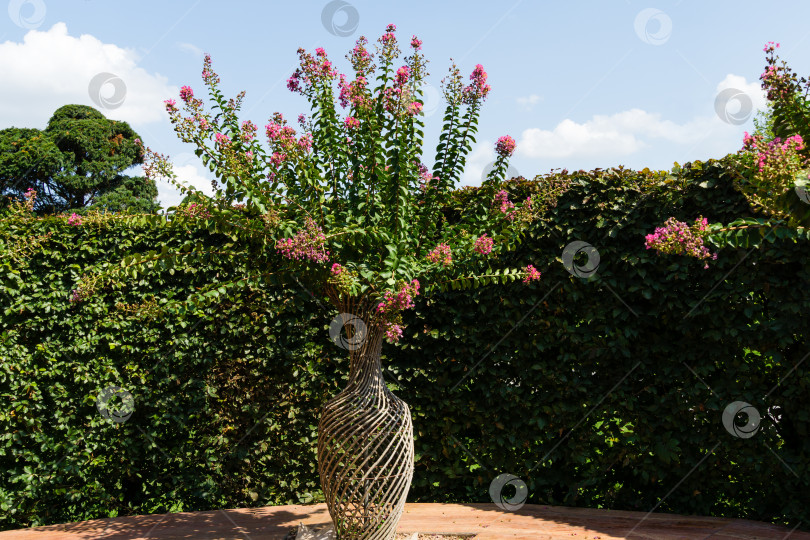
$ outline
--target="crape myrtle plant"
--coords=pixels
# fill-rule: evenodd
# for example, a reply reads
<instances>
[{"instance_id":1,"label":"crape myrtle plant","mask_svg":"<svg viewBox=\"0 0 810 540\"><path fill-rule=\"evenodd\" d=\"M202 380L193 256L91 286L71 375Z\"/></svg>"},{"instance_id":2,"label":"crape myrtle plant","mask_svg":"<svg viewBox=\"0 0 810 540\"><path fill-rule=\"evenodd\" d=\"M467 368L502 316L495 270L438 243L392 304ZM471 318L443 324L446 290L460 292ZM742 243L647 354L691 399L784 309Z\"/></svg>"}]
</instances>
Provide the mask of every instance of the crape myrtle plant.
<instances>
[{"instance_id":1,"label":"crape myrtle plant","mask_svg":"<svg viewBox=\"0 0 810 540\"><path fill-rule=\"evenodd\" d=\"M299 115L300 134L281 113L274 113L264 128L265 149L256 123L237 119L244 93L226 101L209 56L205 56L202 78L212 103L210 112L188 85L180 91L183 113L174 99L166 100L166 107L180 140L197 145L196 153L216 176L211 200L177 180L167 157L145 148L145 172L148 177L165 177L204 205L179 216L227 236L245 250L219 256L248 257L256 274L213 285L196 297L213 298L254 278L278 285L298 284L323 296L342 312L351 312L385 333L388 342L396 342L402 334L401 314L418 294L521 280L528 284L541 276L534 267L493 269L493 260L522 241L525 226L535 218L530 199L512 202L501 184L516 142L507 135L496 142L497 161L480 189L480 196L459 215L446 216L450 193L462 172L475 135L480 108L491 90L483 66L477 65L466 83L454 63L441 85L447 104L432 169L420 162L424 126L421 83L428 74L420 40L414 35L409 42L410 53L400 65L395 25L388 25L372 54L365 37L360 37L347 57L354 72L353 80L338 72L321 47L313 55L299 48L300 65L288 80L288 89L305 97L311 106L311 116ZM195 258L208 256L199 246L179 254L153 252L124 260L125 273L135 275L137 265L160 258L192 265Z\"/></svg>"},{"instance_id":2,"label":"crape myrtle plant","mask_svg":"<svg viewBox=\"0 0 810 540\"><path fill-rule=\"evenodd\" d=\"M700 215L691 226L672 217L645 238L646 249L654 249L663 254L683 254L703 260L717 258L717 253L712 254L703 242L709 242L719 247L755 247L766 241L774 242L783 239L810 238L810 199L808 175L810 171L810 154L806 142L810 136L810 82L805 78L798 78L784 60L780 63L776 51L781 44L769 41L763 49L767 56L767 66L759 78L768 100L767 117L754 134L744 133L742 149L724 159L727 172L734 180L734 185L747 199L753 211L761 213L767 217L742 217L727 225L720 223L710 223Z\"/></svg>"}]
</instances>

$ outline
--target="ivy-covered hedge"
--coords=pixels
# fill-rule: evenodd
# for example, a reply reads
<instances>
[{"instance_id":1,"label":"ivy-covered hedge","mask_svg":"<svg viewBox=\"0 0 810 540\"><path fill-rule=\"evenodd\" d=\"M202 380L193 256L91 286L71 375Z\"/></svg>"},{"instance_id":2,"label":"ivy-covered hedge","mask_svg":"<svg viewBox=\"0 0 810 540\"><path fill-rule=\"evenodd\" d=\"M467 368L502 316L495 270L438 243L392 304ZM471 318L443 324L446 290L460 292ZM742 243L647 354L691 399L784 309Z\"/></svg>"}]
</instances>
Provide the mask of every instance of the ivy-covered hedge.
<instances>
[{"instance_id":1,"label":"ivy-covered hedge","mask_svg":"<svg viewBox=\"0 0 810 540\"><path fill-rule=\"evenodd\" d=\"M671 215L688 222L700 215L724 224L752 213L719 160L689 164L670 173L616 169L548 175L506 185L515 199L548 200L548 209L502 266L534 265L544 274L539 282L442 293L417 300L417 308L404 314L408 326L399 345L382 348L392 389L412 406L416 440L416 469L409 500L486 502L491 479L506 472L524 480L532 503L732 516L791 524L810 523L810 433L808 337L810 241L781 240L751 249L724 248L706 270L701 260L646 251L643 238ZM344 385L348 354L330 341L328 327L335 314L302 291L252 285L234 295L188 313L139 318L120 306L176 298L241 271L212 257L208 265L186 273L168 266L79 303L70 303L71 290L83 272L120 262L127 253L185 246L190 239L221 250L233 249L228 240L180 221L170 229L142 225L70 226L56 217L0 225L2 334L0 344L0 527L9 528L119 515L319 501L315 430L320 405ZM751 438L734 437L721 423L722 411L735 400L750 403L762 416L760 430ZM95 406L100 390L111 384L128 390L136 400L133 415L123 424L105 419ZM577 239L595 246L601 262L590 279L573 276L560 262L564 247ZM456 208L477 192L469 188L456 191Z\"/></svg>"}]
</instances>

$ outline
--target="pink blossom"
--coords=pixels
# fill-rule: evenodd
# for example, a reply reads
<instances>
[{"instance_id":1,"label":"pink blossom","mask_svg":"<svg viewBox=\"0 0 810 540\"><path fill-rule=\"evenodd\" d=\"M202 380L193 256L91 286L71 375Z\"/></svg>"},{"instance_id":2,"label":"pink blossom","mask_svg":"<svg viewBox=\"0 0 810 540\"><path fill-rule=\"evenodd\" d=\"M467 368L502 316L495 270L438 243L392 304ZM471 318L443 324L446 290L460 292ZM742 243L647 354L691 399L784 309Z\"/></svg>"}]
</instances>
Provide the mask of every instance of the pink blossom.
<instances>
[{"instance_id":1,"label":"pink blossom","mask_svg":"<svg viewBox=\"0 0 810 540\"><path fill-rule=\"evenodd\" d=\"M298 232L294 237L280 240L276 244L276 248L281 254L290 259L300 260L307 259L316 262L328 262L329 251L324 250L326 238L321 229L312 218L307 217L306 222L305 229Z\"/></svg>"},{"instance_id":2,"label":"pink blossom","mask_svg":"<svg viewBox=\"0 0 810 540\"><path fill-rule=\"evenodd\" d=\"M417 101L413 101L415 102L411 102L408 106L407 112L412 116L414 116L422 112L423 107L422 103L421 103Z\"/></svg>"},{"instance_id":3,"label":"pink blossom","mask_svg":"<svg viewBox=\"0 0 810 540\"><path fill-rule=\"evenodd\" d=\"M82 296L81 291L80 289L75 289L71 291L71 295L69 301L72 303L76 303L82 300Z\"/></svg>"},{"instance_id":4,"label":"pink blossom","mask_svg":"<svg viewBox=\"0 0 810 540\"><path fill-rule=\"evenodd\" d=\"M395 294L389 290L384 293L383 301L377 305L377 312L392 315L399 311L411 308L415 306L413 298L419 294L420 282L414 278L410 284L406 284L399 292Z\"/></svg>"},{"instance_id":5,"label":"pink blossom","mask_svg":"<svg viewBox=\"0 0 810 540\"><path fill-rule=\"evenodd\" d=\"M515 140L509 135L506 135L499 138L497 142L495 147L496 151L500 156L505 157L510 157L513 153L516 146Z\"/></svg>"},{"instance_id":6,"label":"pink blossom","mask_svg":"<svg viewBox=\"0 0 810 540\"><path fill-rule=\"evenodd\" d=\"M175 100L171 99L163 100L166 105L167 110L172 111L176 110L176 104Z\"/></svg>"},{"instance_id":7,"label":"pink blossom","mask_svg":"<svg viewBox=\"0 0 810 540\"><path fill-rule=\"evenodd\" d=\"M298 146L301 151L305 153L310 151L312 147L312 133L307 133L301 137L298 141Z\"/></svg>"},{"instance_id":8,"label":"pink blossom","mask_svg":"<svg viewBox=\"0 0 810 540\"><path fill-rule=\"evenodd\" d=\"M402 335L402 327L397 324L390 324L387 328L385 335L386 339L389 343L393 343L397 342Z\"/></svg>"},{"instance_id":9,"label":"pink blossom","mask_svg":"<svg viewBox=\"0 0 810 540\"><path fill-rule=\"evenodd\" d=\"M344 123L346 127L350 129L359 127L360 123L358 119L354 117L350 116L349 116L345 118Z\"/></svg>"},{"instance_id":10,"label":"pink blossom","mask_svg":"<svg viewBox=\"0 0 810 540\"><path fill-rule=\"evenodd\" d=\"M462 93L462 100L464 103L471 104L485 99L491 89L490 85L486 84L487 74L484 70L482 65L478 63L470 76L471 84L463 88Z\"/></svg>"},{"instance_id":11,"label":"pink blossom","mask_svg":"<svg viewBox=\"0 0 810 540\"><path fill-rule=\"evenodd\" d=\"M440 243L428 254L427 259L431 262L435 263L439 262L445 266L448 266L452 264L451 248L445 243Z\"/></svg>"},{"instance_id":12,"label":"pink blossom","mask_svg":"<svg viewBox=\"0 0 810 540\"><path fill-rule=\"evenodd\" d=\"M242 124L242 140L246 142L250 141L254 138L257 131L258 127L249 120L245 120Z\"/></svg>"},{"instance_id":13,"label":"pink blossom","mask_svg":"<svg viewBox=\"0 0 810 540\"><path fill-rule=\"evenodd\" d=\"M704 244L704 239L708 226L708 220L701 217L697 218L691 227L683 222L677 221L674 217L670 217L665 223L664 227L659 227L651 234L646 235L645 240L646 249L654 249L662 253L687 255L700 259L717 258L716 254L711 254ZM709 268L707 263L704 268Z\"/></svg>"},{"instance_id":14,"label":"pink blossom","mask_svg":"<svg viewBox=\"0 0 810 540\"><path fill-rule=\"evenodd\" d=\"M68 225L75 226L81 225L82 223L81 217L75 213L72 213L70 217L69 217L67 221Z\"/></svg>"},{"instance_id":15,"label":"pink blossom","mask_svg":"<svg viewBox=\"0 0 810 540\"><path fill-rule=\"evenodd\" d=\"M535 269L534 265L527 265L524 270L527 274L523 281L524 283L528 283L534 280L539 280L541 276L541 273Z\"/></svg>"},{"instance_id":16,"label":"pink blossom","mask_svg":"<svg viewBox=\"0 0 810 540\"><path fill-rule=\"evenodd\" d=\"M494 204L496 203L500 205L500 212L506 214L510 212L514 208L514 204L508 200L508 194L505 190L501 190L495 195L493 203Z\"/></svg>"},{"instance_id":17,"label":"pink blossom","mask_svg":"<svg viewBox=\"0 0 810 540\"><path fill-rule=\"evenodd\" d=\"M187 86L182 86L180 92L180 96L182 100L186 103L190 102L189 101L193 96L193 91L191 87Z\"/></svg>"},{"instance_id":18,"label":"pink blossom","mask_svg":"<svg viewBox=\"0 0 810 540\"><path fill-rule=\"evenodd\" d=\"M410 71L407 65L403 65L397 70L394 84L399 87L401 87L406 84L409 78Z\"/></svg>"},{"instance_id":19,"label":"pink blossom","mask_svg":"<svg viewBox=\"0 0 810 540\"><path fill-rule=\"evenodd\" d=\"M419 50L420 50L422 45L422 41L420 40L414 35L412 38L411 43L411 47L418 51Z\"/></svg>"},{"instance_id":20,"label":"pink blossom","mask_svg":"<svg viewBox=\"0 0 810 540\"><path fill-rule=\"evenodd\" d=\"M287 87L290 91L295 92L301 92L300 82L301 72L297 69L293 74L287 81Z\"/></svg>"},{"instance_id":21,"label":"pink blossom","mask_svg":"<svg viewBox=\"0 0 810 540\"><path fill-rule=\"evenodd\" d=\"M477 238L474 244L474 251L480 254L485 255L491 253L494 243L493 239L485 234L478 238Z\"/></svg>"},{"instance_id":22,"label":"pink blossom","mask_svg":"<svg viewBox=\"0 0 810 540\"><path fill-rule=\"evenodd\" d=\"M230 142L230 138L226 135L222 133L217 133L216 132L215 137L216 142L223 146L227 146Z\"/></svg>"}]
</instances>

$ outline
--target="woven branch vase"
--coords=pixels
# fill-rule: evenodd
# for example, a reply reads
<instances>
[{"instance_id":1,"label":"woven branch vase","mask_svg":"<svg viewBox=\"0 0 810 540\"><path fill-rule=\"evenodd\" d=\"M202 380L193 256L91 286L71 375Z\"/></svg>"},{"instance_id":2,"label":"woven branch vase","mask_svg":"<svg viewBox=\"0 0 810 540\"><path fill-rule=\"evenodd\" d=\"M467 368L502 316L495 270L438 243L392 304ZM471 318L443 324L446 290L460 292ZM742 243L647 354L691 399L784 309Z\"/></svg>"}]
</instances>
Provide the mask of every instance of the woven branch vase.
<instances>
[{"instance_id":1,"label":"woven branch vase","mask_svg":"<svg viewBox=\"0 0 810 540\"><path fill-rule=\"evenodd\" d=\"M346 388L324 405L318 429L318 465L321 484L338 540L393 540L403 511L414 470L413 426L409 407L386 388L383 377L380 359L383 335L381 327L374 325L368 328L367 338L351 353L349 381Z\"/></svg>"}]
</instances>

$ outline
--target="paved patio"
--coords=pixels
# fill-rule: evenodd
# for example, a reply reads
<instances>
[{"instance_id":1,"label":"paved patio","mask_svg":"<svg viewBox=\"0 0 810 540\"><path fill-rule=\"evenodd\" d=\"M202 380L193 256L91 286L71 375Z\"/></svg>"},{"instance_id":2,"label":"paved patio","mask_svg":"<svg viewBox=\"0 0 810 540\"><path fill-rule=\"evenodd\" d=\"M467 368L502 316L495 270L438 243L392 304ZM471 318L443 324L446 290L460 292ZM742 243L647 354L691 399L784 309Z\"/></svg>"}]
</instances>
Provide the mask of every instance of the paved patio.
<instances>
[{"instance_id":1,"label":"paved patio","mask_svg":"<svg viewBox=\"0 0 810 540\"><path fill-rule=\"evenodd\" d=\"M511 539L539 540L548 539L612 540L617 539L694 540L760 540L810 540L810 533L748 520L687 516L668 514L527 505L516 512L502 512L493 504L453 504L416 503L407 505L398 532L446 534L475 534L475 540ZM0 540L169 539L217 539L282 540L290 529L302 522L308 525L324 526L330 522L325 504L305 506L294 505L257 508L113 518L11 531L0 532Z\"/></svg>"}]
</instances>

